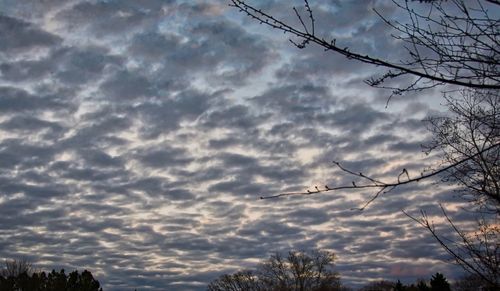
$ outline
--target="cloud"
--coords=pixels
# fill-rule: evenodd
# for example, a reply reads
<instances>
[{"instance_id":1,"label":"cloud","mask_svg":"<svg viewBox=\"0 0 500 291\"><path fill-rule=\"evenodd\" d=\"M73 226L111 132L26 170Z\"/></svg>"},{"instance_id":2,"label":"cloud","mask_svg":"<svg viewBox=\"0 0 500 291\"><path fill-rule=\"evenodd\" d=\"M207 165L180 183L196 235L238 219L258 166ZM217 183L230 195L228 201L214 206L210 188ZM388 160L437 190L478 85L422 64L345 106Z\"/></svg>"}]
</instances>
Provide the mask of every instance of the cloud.
<instances>
[{"instance_id":1,"label":"cloud","mask_svg":"<svg viewBox=\"0 0 500 291\"><path fill-rule=\"evenodd\" d=\"M77 31L82 29L92 33L96 36L100 38L112 37L125 32L129 33L142 26L154 22L161 13L163 5L169 5L163 1L153 1L145 1L139 6L132 1L120 1L100 2L94 3L86 1L82 1L74 4L70 8L60 11L57 16L58 20L68 23L69 30Z\"/></svg>"},{"instance_id":2,"label":"cloud","mask_svg":"<svg viewBox=\"0 0 500 291\"><path fill-rule=\"evenodd\" d=\"M0 112L6 113L21 112L39 112L45 110L65 110L69 109L67 103L63 99L58 96L50 95L37 95L31 94L25 90L12 87L0 87L0 92L1 96L0 103Z\"/></svg>"},{"instance_id":3,"label":"cloud","mask_svg":"<svg viewBox=\"0 0 500 291\"><path fill-rule=\"evenodd\" d=\"M374 73L365 67L316 48L301 50L291 47L286 38L257 25L218 1L194 3L183 1L51 1L42 3L0 0L0 6L6 8L0 19L0 214L0 258L28 257L38 268L90 269L106 290L142 289L147 290L205 290L206 284L222 273L251 267L275 251L316 248L332 250L338 255L338 269L347 284L354 286L387 275L387 280L430 275L433 271L449 270L451 277L459 273L440 264L443 254L437 247L427 251L433 240L400 212L402 208L417 212L420 206L435 214L434 201L457 202L448 191L422 183L383 195L363 212L350 210L366 203L374 192L330 192L308 196L260 201L259 196L313 189L315 185L351 185L353 178L332 166L335 159L350 169L388 179L395 178L405 166L413 177L430 162L416 156L421 141L429 140L422 119L437 109L420 99L407 103L399 102L385 110L385 93L375 93L357 82ZM385 35L390 34L366 3L319 2L317 23L329 23L345 31L341 41L369 52L399 54ZM296 16L282 2L264 1L263 8L291 20ZM376 1L375 5L390 15L396 12ZM434 267L423 272L422 265L431 262ZM468 219L454 212L461 221Z\"/></svg>"},{"instance_id":4,"label":"cloud","mask_svg":"<svg viewBox=\"0 0 500 291\"><path fill-rule=\"evenodd\" d=\"M3 54L24 52L38 48L44 48L52 46L60 42L60 38L54 35L42 30L27 22L11 17L3 15L0 15L0 49Z\"/></svg>"}]
</instances>

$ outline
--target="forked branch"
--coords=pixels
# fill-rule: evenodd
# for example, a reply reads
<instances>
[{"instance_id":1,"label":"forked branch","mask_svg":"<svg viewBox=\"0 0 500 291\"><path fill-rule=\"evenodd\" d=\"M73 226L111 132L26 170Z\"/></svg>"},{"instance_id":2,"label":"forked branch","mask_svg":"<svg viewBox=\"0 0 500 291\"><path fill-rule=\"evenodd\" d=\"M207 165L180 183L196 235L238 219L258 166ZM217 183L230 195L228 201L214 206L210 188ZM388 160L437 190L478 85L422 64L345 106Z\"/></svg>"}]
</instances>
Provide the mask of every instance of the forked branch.
<instances>
[{"instance_id":1,"label":"forked branch","mask_svg":"<svg viewBox=\"0 0 500 291\"><path fill-rule=\"evenodd\" d=\"M457 263L461 266L468 272L476 275L486 282L496 290L500 287L498 282L499 272L499 247L497 242L499 231L497 225L483 225L479 222L478 234L470 235L459 229L450 217L442 204L439 204L442 214L451 228L453 233L459 238L457 240L446 237L437 231L433 221L430 220L426 212L421 210L421 217L415 217L403 210L402 212L407 216L431 233L434 238L451 257Z\"/></svg>"},{"instance_id":2,"label":"forked branch","mask_svg":"<svg viewBox=\"0 0 500 291\"><path fill-rule=\"evenodd\" d=\"M306 195L310 195L333 191L346 190L376 189L375 194L368 199L361 207L354 209L362 211L375 200L380 196L393 190L398 187L428 179L455 168L495 148L500 146L500 142L485 148L479 152L441 168L426 174L421 174L419 177L411 178L407 170L403 169L394 182L387 182L373 178L362 173L358 173L348 169L343 166L338 162L334 161L333 163L342 171L356 177L361 179L363 183L357 183L353 181L351 185L336 186L332 187L325 185L322 187L315 186L313 190L309 189L303 192L287 192L274 195L265 196L261 196L260 199L272 199L289 196Z\"/></svg>"},{"instance_id":3,"label":"forked branch","mask_svg":"<svg viewBox=\"0 0 500 291\"><path fill-rule=\"evenodd\" d=\"M301 49L313 42L328 51L332 51L351 59L388 69L386 73L366 81L369 86L393 89L392 95L400 95L405 92L424 90L439 85L446 84L475 89L500 89L500 73L498 69L499 57L497 53L500 37L499 22L488 15L488 9L483 9L479 12L483 14L472 18L467 9L460 9L465 15L459 17L448 12L447 8L441 6L440 1L426 1L441 15L419 14L409 6L407 1L405 5L395 4L406 12L411 20L410 24L389 21L379 14L386 23L401 34L393 37L399 40L410 43L408 50L410 60L398 62L354 51L347 47L341 46L336 39L328 40L316 34L315 27L316 21L309 2L304 0L305 7L309 21L309 26L295 6L293 10L301 25L296 27L241 0L231 0L230 6L234 7L262 24L292 35L301 41L289 39L295 46ZM416 81L399 88L382 85L388 81L405 75L414 77ZM419 22L431 22L437 28L425 27L420 27ZM423 57L419 50L431 50L434 55ZM460 0L453 0L452 2L460 8L466 7ZM487 2L498 5L498 1L487 1Z\"/></svg>"}]
</instances>

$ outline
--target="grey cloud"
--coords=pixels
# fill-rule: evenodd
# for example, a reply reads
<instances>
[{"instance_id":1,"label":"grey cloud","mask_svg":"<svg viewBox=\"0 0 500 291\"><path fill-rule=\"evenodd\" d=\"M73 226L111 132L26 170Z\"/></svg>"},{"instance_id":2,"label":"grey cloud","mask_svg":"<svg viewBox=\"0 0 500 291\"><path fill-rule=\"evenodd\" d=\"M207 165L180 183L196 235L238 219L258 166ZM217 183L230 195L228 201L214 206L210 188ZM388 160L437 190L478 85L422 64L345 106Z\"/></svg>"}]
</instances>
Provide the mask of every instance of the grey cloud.
<instances>
[{"instance_id":1,"label":"grey cloud","mask_svg":"<svg viewBox=\"0 0 500 291\"><path fill-rule=\"evenodd\" d=\"M108 55L107 49L100 47L85 47L81 48L65 47L52 50L46 57L36 60L21 60L14 62L5 62L0 65L0 70L3 77L7 80L15 82L41 80L44 78L56 78L62 83L69 85L77 85L101 78L105 69L111 65L119 66L122 61L119 57Z\"/></svg>"},{"instance_id":2,"label":"grey cloud","mask_svg":"<svg viewBox=\"0 0 500 291\"><path fill-rule=\"evenodd\" d=\"M312 122L321 114L329 111L335 104L336 100L330 96L326 87L312 85L312 84L305 85L290 85L278 86L269 90L262 95L251 100L269 110L276 110L287 116L295 118L299 117L301 122Z\"/></svg>"},{"instance_id":3,"label":"grey cloud","mask_svg":"<svg viewBox=\"0 0 500 291\"><path fill-rule=\"evenodd\" d=\"M206 77L208 82L217 84L240 83L248 79L252 75L262 70L271 60L273 54L269 48L255 36L228 22L207 20L202 22L193 22L192 26L188 25L183 33L191 39L184 41L180 36L169 33L162 33L158 31L146 31L136 35L128 49L137 59L155 65L162 64L157 71L171 79L176 80L184 78L190 78L189 73L204 71L210 72Z\"/></svg>"},{"instance_id":4,"label":"grey cloud","mask_svg":"<svg viewBox=\"0 0 500 291\"><path fill-rule=\"evenodd\" d=\"M209 167L204 167L202 170L193 172L184 170L172 170L179 176L189 180L196 183L200 183L204 184L204 183L212 181L221 179L221 178L225 177L225 171L223 167L213 166Z\"/></svg>"},{"instance_id":5,"label":"grey cloud","mask_svg":"<svg viewBox=\"0 0 500 291\"><path fill-rule=\"evenodd\" d=\"M295 237L296 238L301 237L302 229L298 227L286 225L286 224L275 221L264 220L262 219L252 225L248 225L243 227L238 230L238 234L244 236L251 236L259 240L264 243L268 240L264 239L269 237L267 236L272 236L274 239L282 237L290 236L291 238Z\"/></svg>"},{"instance_id":6,"label":"grey cloud","mask_svg":"<svg viewBox=\"0 0 500 291\"><path fill-rule=\"evenodd\" d=\"M309 225L316 225L331 221L330 220L331 218L327 213L327 212L321 209L311 208L305 208L292 211L288 214L290 218L288 221L293 223Z\"/></svg>"},{"instance_id":7,"label":"grey cloud","mask_svg":"<svg viewBox=\"0 0 500 291\"><path fill-rule=\"evenodd\" d=\"M0 124L0 128L1 128L7 131L19 131L25 133L34 133L46 130L55 135L60 136L66 129L64 126L56 122L47 121L39 119L33 116L27 115L17 115Z\"/></svg>"},{"instance_id":8,"label":"grey cloud","mask_svg":"<svg viewBox=\"0 0 500 291\"><path fill-rule=\"evenodd\" d=\"M178 166L185 166L193 160L187 154L186 150L179 148L165 148L149 151L142 152L138 154L138 160L143 164L149 167L158 168L166 168Z\"/></svg>"},{"instance_id":9,"label":"grey cloud","mask_svg":"<svg viewBox=\"0 0 500 291\"><path fill-rule=\"evenodd\" d=\"M157 195L164 192L166 190L167 186L168 180L163 177L149 177L145 178L139 179L138 180L128 184L127 187L131 189L135 189L143 191L148 194L153 195ZM167 165L162 165L165 166Z\"/></svg>"},{"instance_id":10,"label":"grey cloud","mask_svg":"<svg viewBox=\"0 0 500 291\"><path fill-rule=\"evenodd\" d=\"M306 83L319 79L321 83L332 79L340 83L344 83L354 72L362 72L367 69L365 64L354 62L342 56L337 55L330 52L325 52L321 49L315 47L310 49L314 52L312 52L291 63L284 64L280 69L276 71L276 77L282 81L298 83Z\"/></svg>"},{"instance_id":11,"label":"grey cloud","mask_svg":"<svg viewBox=\"0 0 500 291\"><path fill-rule=\"evenodd\" d=\"M437 242L423 232L421 237L419 237L419 241L412 244L411 245L403 241L396 241L392 242L392 248L390 255L396 257L405 258L409 258L417 260L423 257L431 257L438 260L446 260L448 257L446 253L439 247Z\"/></svg>"},{"instance_id":12,"label":"grey cloud","mask_svg":"<svg viewBox=\"0 0 500 291\"><path fill-rule=\"evenodd\" d=\"M118 66L122 64L122 60L118 57L108 55L107 49L96 47L88 47L77 50L75 49L64 49L55 53L54 52L53 61L57 67L57 78L61 80L61 82L72 84L79 84L87 82L93 79L101 78L107 65L113 65Z\"/></svg>"},{"instance_id":13,"label":"grey cloud","mask_svg":"<svg viewBox=\"0 0 500 291\"><path fill-rule=\"evenodd\" d=\"M248 179L243 179L245 178L239 179L238 178L232 181L219 182L209 187L208 191L217 193L218 192L229 193L236 196L249 195L256 197L261 193L266 193L268 189L265 185L260 184L256 183L249 184L247 183Z\"/></svg>"},{"instance_id":14,"label":"grey cloud","mask_svg":"<svg viewBox=\"0 0 500 291\"><path fill-rule=\"evenodd\" d=\"M183 45L181 44L182 40L180 37L172 34L161 34L157 32L146 32L144 33L135 35L129 48L129 51L138 57L153 61L159 61L165 58L169 55L175 54L177 50L182 51ZM174 59L171 61L179 61Z\"/></svg>"},{"instance_id":15,"label":"grey cloud","mask_svg":"<svg viewBox=\"0 0 500 291\"><path fill-rule=\"evenodd\" d=\"M45 60L38 60L34 61L28 60L29 61L23 60L22 61L12 62L7 62L0 64L0 70L2 77L6 80L13 81L32 80L39 79L45 76L50 73L50 64Z\"/></svg>"},{"instance_id":16,"label":"grey cloud","mask_svg":"<svg viewBox=\"0 0 500 291\"><path fill-rule=\"evenodd\" d=\"M11 169L17 166L24 169L37 166L44 166L57 152L54 148L46 146L41 146L29 144L17 139L8 139L0 143L0 155L3 155L5 159L0 164L2 167Z\"/></svg>"},{"instance_id":17,"label":"grey cloud","mask_svg":"<svg viewBox=\"0 0 500 291\"><path fill-rule=\"evenodd\" d=\"M50 47L60 42L60 38L54 35L39 29L33 25L24 21L4 15L0 15L0 50L4 53L10 53L16 51L20 51L27 50L39 47Z\"/></svg>"},{"instance_id":18,"label":"grey cloud","mask_svg":"<svg viewBox=\"0 0 500 291\"><path fill-rule=\"evenodd\" d=\"M191 191L184 189L177 189L173 188L175 189L170 189L166 191L158 193L155 194L158 195L170 200L170 199L174 201L183 200L191 200L195 198L195 196Z\"/></svg>"},{"instance_id":19,"label":"grey cloud","mask_svg":"<svg viewBox=\"0 0 500 291\"><path fill-rule=\"evenodd\" d=\"M158 102L145 102L139 105L127 109L128 113L133 115L143 122L141 133L145 138L154 138L161 134L177 129L183 120L194 120L208 109L209 105L209 100L218 98L218 94L207 94L191 90L187 90L173 96L160 99Z\"/></svg>"},{"instance_id":20,"label":"grey cloud","mask_svg":"<svg viewBox=\"0 0 500 291\"><path fill-rule=\"evenodd\" d=\"M391 144L388 149L396 153L397 151L413 153L414 154L422 151L422 144L425 143L421 141L417 142L407 142L402 141Z\"/></svg>"},{"instance_id":21,"label":"grey cloud","mask_svg":"<svg viewBox=\"0 0 500 291\"><path fill-rule=\"evenodd\" d=\"M388 115L382 112L377 111L370 107L366 105L362 104L353 104L353 105L341 110L334 113L332 117L332 124L336 126L344 128L350 132L357 133L368 130L381 121L387 120Z\"/></svg>"},{"instance_id":22,"label":"grey cloud","mask_svg":"<svg viewBox=\"0 0 500 291\"><path fill-rule=\"evenodd\" d=\"M124 145L128 143L125 139L113 136L118 133L127 132L133 124L133 121L120 115L108 107L101 108L102 109L82 116L82 121L75 134L61 141L59 146L63 149L67 147L74 149L84 149L88 147L118 145Z\"/></svg>"},{"instance_id":23,"label":"grey cloud","mask_svg":"<svg viewBox=\"0 0 500 291\"><path fill-rule=\"evenodd\" d=\"M61 178L65 178L80 181L92 181L96 182L108 180L118 177L124 173L117 171L104 171L100 169L93 168L90 166L86 166L82 167L69 162L63 162L61 161L53 163L50 167L50 170L60 175Z\"/></svg>"},{"instance_id":24,"label":"grey cloud","mask_svg":"<svg viewBox=\"0 0 500 291\"><path fill-rule=\"evenodd\" d=\"M106 98L111 98L113 99L126 101L132 99L136 99L146 97L150 97L155 94L154 85L149 81L147 77L143 76L137 72L135 73L128 71L121 71L113 76L102 84L101 87Z\"/></svg>"},{"instance_id":25,"label":"grey cloud","mask_svg":"<svg viewBox=\"0 0 500 291\"><path fill-rule=\"evenodd\" d=\"M4 193L4 195L13 195L19 193L26 195L28 199L41 199L39 200L49 199L55 197L59 197L67 195L70 191L69 192L70 188L64 185L29 185L16 183L2 184L0 188Z\"/></svg>"},{"instance_id":26,"label":"grey cloud","mask_svg":"<svg viewBox=\"0 0 500 291\"><path fill-rule=\"evenodd\" d=\"M2 213L2 217L0 219L1 223L0 226L2 230L15 230L20 227L27 226L34 224L40 221L37 217L36 213L30 216L24 215L25 212L34 211L43 199L39 201L29 200L20 198L18 199L11 199L1 204L0 205L0 209Z\"/></svg>"},{"instance_id":27,"label":"grey cloud","mask_svg":"<svg viewBox=\"0 0 500 291\"><path fill-rule=\"evenodd\" d=\"M383 145L389 142L391 142L398 139L397 136L395 136L391 134L377 134L373 136L371 136L363 140L364 145L369 146L378 146Z\"/></svg>"},{"instance_id":28,"label":"grey cloud","mask_svg":"<svg viewBox=\"0 0 500 291\"><path fill-rule=\"evenodd\" d=\"M192 31L194 35L203 35L207 40L200 48L206 47L204 54L208 56L204 59L216 61L225 60L219 65L227 71L221 74L222 78L229 78L233 83L237 83L244 79L250 74L258 72L270 61L273 55L267 45L263 42L254 36L250 35L240 28L231 24L230 22L212 22L204 23L194 27ZM208 47L208 43L214 43Z\"/></svg>"},{"instance_id":29,"label":"grey cloud","mask_svg":"<svg viewBox=\"0 0 500 291\"><path fill-rule=\"evenodd\" d=\"M102 168L111 167L122 167L124 163L122 159L115 157L113 157L104 152L96 150L83 150L85 151L80 151L79 154L85 161L93 166Z\"/></svg>"},{"instance_id":30,"label":"grey cloud","mask_svg":"<svg viewBox=\"0 0 500 291\"><path fill-rule=\"evenodd\" d=\"M225 127L241 129L251 129L261 122L263 120L255 116L253 116L248 107L243 105L235 105L233 106L228 106L212 112L202 117L201 122L205 126L210 128L215 127Z\"/></svg>"},{"instance_id":31,"label":"grey cloud","mask_svg":"<svg viewBox=\"0 0 500 291\"><path fill-rule=\"evenodd\" d=\"M425 125L420 119L416 119L408 118L410 119L403 120L399 120L397 119L390 123L385 124L380 127L380 130L384 132L387 131L391 130L413 132L416 136L417 134L425 136L429 134L430 133L426 130Z\"/></svg>"},{"instance_id":32,"label":"grey cloud","mask_svg":"<svg viewBox=\"0 0 500 291\"><path fill-rule=\"evenodd\" d=\"M115 189L109 188L102 188L108 192L111 191L115 191L119 193L126 193L129 191L141 191L140 199L145 198L141 195L144 194L149 198L153 198L159 200L156 202L168 205L175 204L177 201L177 207L188 207L197 202L201 202L196 197L196 192L192 190L194 183L192 180L187 181L181 180L174 182L169 182L169 179L162 177L151 176L153 177L140 178L134 181L124 183L121 187L115 187ZM164 172L168 172L171 167L168 163L162 166L165 169ZM149 208L153 208L156 206L147 204L143 207Z\"/></svg>"},{"instance_id":33,"label":"grey cloud","mask_svg":"<svg viewBox=\"0 0 500 291\"><path fill-rule=\"evenodd\" d=\"M207 206L211 209L214 214L214 216L220 218L224 218L226 217L232 220L236 220L241 218L246 215L244 215L245 206L241 204L230 203L221 201L218 201L210 203Z\"/></svg>"},{"instance_id":34,"label":"grey cloud","mask_svg":"<svg viewBox=\"0 0 500 291\"><path fill-rule=\"evenodd\" d=\"M233 137L228 137L230 138L214 139L210 140L209 142L209 146L212 148L217 149L226 148L239 144L239 140L237 138Z\"/></svg>"},{"instance_id":35,"label":"grey cloud","mask_svg":"<svg viewBox=\"0 0 500 291\"><path fill-rule=\"evenodd\" d=\"M25 112L29 111L33 112L45 110L67 110L72 108L68 106L67 102L56 95L39 95L31 94L25 90L12 87L0 87L0 112L8 113L19 112Z\"/></svg>"},{"instance_id":36,"label":"grey cloud","mask_svg":"<svg viewBox=\"0 0 500 291\"><path fill-rule=\"evenodd\" d=\"M163 4L168 4L168 2L151 0L152 1L145 1L139 6L132 1L119 1L101 2L93 3L85 1L77 3L68 9L58 13L57 18L68 22L70 30L85 28L93 32L99 37L104 37L112 35L119 35L126 32L129 34L141 26L154 21L160 12Z\"/></svg>"},{"instance_id":37,"label":"grey cloud","mask_svg":"<svg viewBox=\"0 0 500 291\"><path fill-rule=\"evenodd\" d=\"M224 153L218 157L223 161L224 166L231 167L242 167L246 168L250 166L255 166L258 162L258 160L252 157L247 156L239 154Z\"/></svg>"}]
</instances>

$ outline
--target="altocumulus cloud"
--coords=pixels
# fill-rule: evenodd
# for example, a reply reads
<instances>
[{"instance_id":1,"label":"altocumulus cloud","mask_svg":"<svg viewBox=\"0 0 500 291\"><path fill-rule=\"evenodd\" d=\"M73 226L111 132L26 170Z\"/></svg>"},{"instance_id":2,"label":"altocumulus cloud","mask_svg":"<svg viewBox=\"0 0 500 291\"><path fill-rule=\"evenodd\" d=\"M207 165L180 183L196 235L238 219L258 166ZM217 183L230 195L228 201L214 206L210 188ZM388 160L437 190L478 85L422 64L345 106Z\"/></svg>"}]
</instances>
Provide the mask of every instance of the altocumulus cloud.
<instances>
[{"instance_id":1,"label":"altocumulus cloud","mask_svg":"<svg viewBox=\"0 0 500 291\"><path fill-rule=\"evenodd\" d=\"M404 165L415 174L425 166L417 145L428 138L422 118L432 112L423 99L396 100L385 110L386 95L365 86L360 80L374 73L371 69L313 48L300 51L290 47L286 39L255 24L228 7L224 1L20 1L0 0L0 258L27 257L41 268L90 269L107 290L201 290L219 274L253 266L257 259L266 258L271 252L319 247L338 253L338 268L347 284L356 285L379 277L409 279L426 276L436 271L447 272L457 271L441 261L444 257L432 240L398 211L403 209L433 208L434 197L444 201L450 194L423 186L409 187L380 198L363 213L350 210L361 205L371 193L331 193L300 198L259 201L261 195L304 190L307 186L351 183L351 179L332 169L331 160L342 160L351 168L381 177L395 177ZM318 12L318 22L344 29L338 40L374 53L402 53L385 37L374 37L391 33L370 10L374 5L390 16L394 11L378 2L353 1L339 5L326 2ZM262 3L283 18L293 17L286 1Z\"/></svg>"}]
</instances>

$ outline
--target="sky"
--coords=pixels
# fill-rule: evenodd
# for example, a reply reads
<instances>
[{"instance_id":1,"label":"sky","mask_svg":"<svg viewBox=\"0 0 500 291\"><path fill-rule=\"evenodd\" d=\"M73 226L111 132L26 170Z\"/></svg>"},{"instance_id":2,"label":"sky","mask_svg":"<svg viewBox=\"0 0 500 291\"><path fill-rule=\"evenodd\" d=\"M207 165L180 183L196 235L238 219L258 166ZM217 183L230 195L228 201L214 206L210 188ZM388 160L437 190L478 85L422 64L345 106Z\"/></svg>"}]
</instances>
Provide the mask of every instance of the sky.
<instances>
[{"instance_id":1,"label":"sky","mask_svg":"<svg viewBox=\"0 0 500 291\"><path fill-rule=\"evenodd\" d=\"M424 118L444 114L440 89L392 98L386 108L389 91L369 87L363 81L384 71L341 57L314 46L299 50L289 42L290 36L258 24L228 5L230 1L132 0L89 1L85 0L0 0L0 259L26 258L42 269L90 270L107 290L202 290L221 274L251 268L277 251L320 249L336 253L336 269L346 285L355 287L377 279L412 281L441 272L453 280L462 274L425 230L402 213L403 209L416 216L423 209L432 217L438 213L437 203L444 203L454 216L456 199L451 188L429 181L403 187L378 198L363 211L352 210L371 198L373 191L338 191L305 196L260 200L261 196L328 186L350 185L356 178L337 170L331 161L338 161L351 170L393 181L405 167L413 178L437 162L438 156L425 156L420 146L431 140ZM374 8L388 18L405 19L390 1L311 1L317 21L317 33L365 53L397 60L406 58L401 44L390 37L393 32L375 13ZM291 23L297 23L292 6L304 11L301 1L252 1L255 5ZM450 229L437 227L445 235Z\"/></svg>"}]
</instances>

